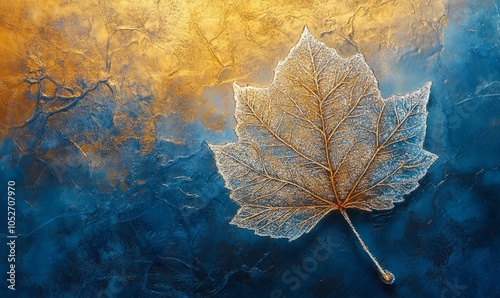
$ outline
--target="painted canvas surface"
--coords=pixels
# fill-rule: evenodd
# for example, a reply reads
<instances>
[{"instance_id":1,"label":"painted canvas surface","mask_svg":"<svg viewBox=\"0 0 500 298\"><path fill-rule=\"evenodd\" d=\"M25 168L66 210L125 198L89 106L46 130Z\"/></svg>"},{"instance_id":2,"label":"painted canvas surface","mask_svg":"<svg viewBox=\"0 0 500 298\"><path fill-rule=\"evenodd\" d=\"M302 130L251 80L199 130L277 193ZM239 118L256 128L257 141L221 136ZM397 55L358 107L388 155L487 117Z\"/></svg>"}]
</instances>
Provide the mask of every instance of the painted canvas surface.
<instances>
[{"instance_id":1,"label":"painted canvas surface","mask_svg":"<svg viewBox=\"0 0 500 298\"><path fill-rule=\"evenodd\" d=\"M17 0L0 3L0 236L0 297L447 297L500 297L500 239L498 230L500 201L500 12L497 1L371 1L242 1L56 0L31 2ZM427 107L426 132L422 148L438 156L416 188L391 209L377 211L349 210L350 220L378 260L397 277L391 286L381 282L374 267L339 212L331 213L294 241L263 236L230 223L240 207L232 198L210 146L237 142L233 84L263 88L272 83L277 67L299 40L306 25L310 34L345 58L361 53L376 78L382 98L405 94L432 82ZM304 143L308 138L297 134Z\"/></svg>"}]
</instances>

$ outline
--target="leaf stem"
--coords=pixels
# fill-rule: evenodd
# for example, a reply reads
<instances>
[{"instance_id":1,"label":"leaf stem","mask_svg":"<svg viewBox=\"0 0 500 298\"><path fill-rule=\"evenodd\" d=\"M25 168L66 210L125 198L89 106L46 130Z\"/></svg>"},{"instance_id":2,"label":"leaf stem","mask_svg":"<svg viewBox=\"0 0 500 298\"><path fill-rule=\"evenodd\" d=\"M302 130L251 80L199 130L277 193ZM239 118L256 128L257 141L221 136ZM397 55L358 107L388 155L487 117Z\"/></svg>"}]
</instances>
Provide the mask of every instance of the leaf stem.
<instances>
[{"instance_id":1,"label":"leaf stem","mask_svg":"<svg viewBox=\"0 0 500 298\"><path fill-rule=\"evenodd\" d=\"M352 223L345 210L346 209L340 208L340 212L349 225L351 229L355 235L364 251L366 252L377 268L379 272L381 278L383 282L387 284L391 284L395 281L395 277L390 271L386 270L380 265L376 259L371 253L366 245L363 241L358 233L352 224Z\"/></svg>"}]
</instances>

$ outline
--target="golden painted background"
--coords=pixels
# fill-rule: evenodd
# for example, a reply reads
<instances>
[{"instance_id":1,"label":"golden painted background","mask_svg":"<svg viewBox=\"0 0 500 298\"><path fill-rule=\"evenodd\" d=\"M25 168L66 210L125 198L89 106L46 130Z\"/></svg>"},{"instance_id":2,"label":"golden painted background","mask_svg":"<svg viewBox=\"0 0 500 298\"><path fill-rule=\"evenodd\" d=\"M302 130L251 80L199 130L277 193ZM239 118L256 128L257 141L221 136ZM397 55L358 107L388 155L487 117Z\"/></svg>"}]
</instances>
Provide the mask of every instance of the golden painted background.
<instances>
[{"instance_id":1,"label":"golden painted background","mask_svg":"<svg viewBox=\"0 0 500 298\"><path fill-rule=\"evenodd\" d=\"M43 80L41 85L45 94L53 97L52 110L64 105L60 96L78 95L102 80L106 80L110 88L102 86L91 92L99 92L115 101L116 107L136 101L144 116L140 120L142 133L137 136L136 125L117 107L112 123L128 133L117 137L115 141L120 142L129 137L137 137L146 149L156 136L154 122L159 115L176 117L188 122L199 120L205 127L215 131L231 128L233 107L231 82L235 81L241 84L264 85L270 82L277 62L283 59L298 39L305 24L313 34L345 56L362 52L380 80L385 77L396 84L401 79L390 75L396 67L395 60L416 55L428 60L442 49L443 27L446 23L446 4L440 1L414 0L391 1L187 1L107 1L3 1L0 5L0 118L2 139L7 133L9 126L22 124L34 113L38 85L23 82L23 78L35 79L42 74L50 76L55 81ZM185 136L172 130L172 140L182 142ZM75 93L70 95L66 89L56 89L57 84L71 88ZM81 145L91 149L90 143Z\"/></svg>"}]
</instances>

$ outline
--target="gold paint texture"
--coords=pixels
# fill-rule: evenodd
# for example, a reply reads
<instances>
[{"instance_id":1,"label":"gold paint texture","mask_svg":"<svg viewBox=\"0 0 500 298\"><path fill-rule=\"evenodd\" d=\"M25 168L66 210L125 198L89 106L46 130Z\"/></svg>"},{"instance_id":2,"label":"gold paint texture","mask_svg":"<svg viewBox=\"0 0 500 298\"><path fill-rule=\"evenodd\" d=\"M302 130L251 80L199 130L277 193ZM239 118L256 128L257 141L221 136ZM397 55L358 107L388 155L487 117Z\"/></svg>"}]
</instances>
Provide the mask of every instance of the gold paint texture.
<instances>
[{"instance_id":1,"label":"gold paint texture","mask_svg":"<svg viewBox=\"0 0 500 298\"><path fill-rule=\"evenodd\" d=\"M30 118L36 107L36 96L41 86L45 95L54 97L52 108L59 109L63 104L60 97L82 94L100 81L105 82L78 101L79 105L92 93L114 102L116 109L113 121L124 134L114 140L119 143L130 137L138 139L146 152L156 137L155 124L159 117L175 117L187 122L199 121L210 130L218 131L231 128L234 105L232 98L231 82L235 81L242 85L265 85L271 81L276 64L296 42L296 38L305 25L326 44L337 49L342 56L363 52L368 62L381 58L389 64L391 59L414 53L430 57L441 49L443 27L446 23L445 5L440 1L231 1L128 1L120 0L78 1L74 0L22 1L2 1L0 8L0 137L4 138L10 126L19 125ZM131 106L140 110L142 117L133 120L120 110L120 106ZM35 80L43 75L49 76L54 81L44 80L40 85L23 82L23 78ZM392 70L381 64L379 77ZM173 135L172 139L183 141L184 135Z\"/></svg>"}]
</instances>

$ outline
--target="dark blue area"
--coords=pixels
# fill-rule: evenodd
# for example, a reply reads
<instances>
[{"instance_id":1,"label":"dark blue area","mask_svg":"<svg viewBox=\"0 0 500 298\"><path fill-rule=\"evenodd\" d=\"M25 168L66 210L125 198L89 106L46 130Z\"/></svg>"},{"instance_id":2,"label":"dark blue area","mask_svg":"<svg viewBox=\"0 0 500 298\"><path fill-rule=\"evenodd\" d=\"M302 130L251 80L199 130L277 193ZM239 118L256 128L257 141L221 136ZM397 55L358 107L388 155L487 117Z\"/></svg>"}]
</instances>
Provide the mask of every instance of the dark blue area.
<instances>
[{"instance_id":1,"label":"dark blue area","mask_svg":"<svg viewBox=\"0 0 500 298\"><path fill-rule=\"evenodd\" d=\"M28 136L22 139L8 138L0 144L0 185L6 186L8 180L16 180L17 196L17 274L16 297L384 297L500 297L499 211L500 187L500 81L499 14L494 2L481 2L471 5L468 11L449 11L443 49L439 54L434 72L424 74L433 81L429 106L428 131L425 149L438 155L439 159L421 181L421 186L391 211L369 213L350 211L351 219L379 262L396 275L396 283L389 286L379 281L376 271L339 214L330 214L308 234L292 242L257 236L250 231L228 224L237 209L216 169L213 156L205 143L234 141L234 135L228 130L221 133L208 132L199 123L187 124L174 117L159 119L156 128L158 137L149 154L143 154L142 142L132 138L115 147L110 137L123 133L112 121L115 106L109 98L90 98L66 114L37 119L22 131L12 131L13 135ZM71 141L80 143L84 134L92 131L91 140L99 143L107 171L94 171ZM130 173L110 180L109 173L118 163ZM175 134L189 136L193 141L182 145L168 139L174 130ZM135 119L141 115L132 103L123 112ZM7 249L3 236L0 252L3 271ZM1 297L10 297L4 281L0 289ZM27 151L18 151L15 141L22 141ZM411 66L411 58L401 62ZM7 211L1 207L2 219Z\"/></svg>"}]
</instances>

